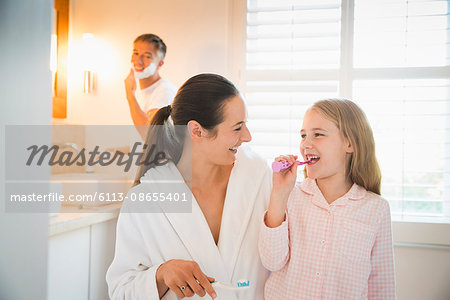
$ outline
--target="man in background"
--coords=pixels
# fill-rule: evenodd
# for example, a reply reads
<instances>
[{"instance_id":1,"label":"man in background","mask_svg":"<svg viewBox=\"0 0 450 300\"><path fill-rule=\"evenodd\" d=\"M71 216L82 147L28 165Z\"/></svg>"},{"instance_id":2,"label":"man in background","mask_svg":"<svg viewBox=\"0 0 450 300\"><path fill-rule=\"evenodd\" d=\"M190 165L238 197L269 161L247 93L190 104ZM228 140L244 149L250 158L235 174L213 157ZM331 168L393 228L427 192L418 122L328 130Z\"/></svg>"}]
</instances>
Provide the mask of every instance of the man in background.
<instances>
[{"instance_id":1,"label":"man in background","mask_svg":"<svg viewBox=\"0 0 450 300\"><path fill-rule=\"evenodd\" d=\"M158 109L171 104L176 93L176 89L174 85L160 76L159 69L163 66L167 48L164 42L157 36L153 34L142 34L135 39L133 43L133 51L131 59L132 66L129 74L125 80L126 97L128 102L132 119L134 124L142 137L145 138L146 134L145 126L138 125L148 125L151 119ZM137 89L136 79L139 81L139 89Z\"/></svg>"}]
</instances>

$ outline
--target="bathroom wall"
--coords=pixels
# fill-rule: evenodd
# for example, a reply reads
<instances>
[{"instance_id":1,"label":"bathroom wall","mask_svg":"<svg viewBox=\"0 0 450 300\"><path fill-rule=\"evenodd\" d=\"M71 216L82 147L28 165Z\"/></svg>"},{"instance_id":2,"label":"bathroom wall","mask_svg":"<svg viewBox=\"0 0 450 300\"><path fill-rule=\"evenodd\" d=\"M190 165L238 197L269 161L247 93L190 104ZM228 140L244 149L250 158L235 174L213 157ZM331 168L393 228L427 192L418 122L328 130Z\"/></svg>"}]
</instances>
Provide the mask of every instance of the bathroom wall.
<instances>
[{"instance_id":1,"label":"bathroom wall","mask_svg":"<svg viewBox=\"0 0 450 300\"><path fill-rule=\"evenodd\" d=\"M397 222L393 222L393 236L395 244L394 250L397 291L397 300L421 300L425 299L440 300L446 300L450 299L450 285L448 284L450 275L450 224L440 224L409 222Z\"/></svg>"},{"instance_id":2,"label":"bathroom wall","mask_svg":"<svg viewBox=\"0 0 450 300\"><path fill-rule=\"evenodd\" d=\"M132 124L122 82L129 72L132 43L135 37L142 33L156 33L167 43L168 50L164 65L161 70L162 76L167 78L178 87L191 76L203 72L215 72L229 77L230 69L228 46L230 7L232 1L222 0L198 0L194 1L176 0L161 1L137 0L130 1L114 0L72 0L70 6L70 22L68 90L68 117L66 122L81 124ZM97 53L91 53L95 56L96 80L96 88L92 94L83 94L83 63L82 34L87 32L94 34L97 41Z\"/></svg>"},{"instance_id":3,"label":"bathroom wall","mask_svg":"<svg viewBox=\"0 0 450 300\"><path fill-rule=\"evenodd\" d=\"M9 213L4 211L5 205L5 146L10 140L5 141L5 125L49 125L51 120L51 76L49 68L51 21L52 0L0 0L0 66L0 88L1 92L0 117L1 128L0 141L0 293L0 299L45 299L46 293L48 217L47 213ZM50 168L41 167L43 181L50 178Z\"/></svg>"},{"instance_id":4,"label":"bathroom wall","mask_svg":"<svg viewBox=\"0 0 450 300\"><path fill-rule=\"evenodd\" d=\"M450 249L447 247L437 248L415 247L394 247L396 273L397 295L397 300L421 300L425 299L440 300L446 300L450 299L450 288L449 284L450 268Z\"/></svg>"}]
</instances>

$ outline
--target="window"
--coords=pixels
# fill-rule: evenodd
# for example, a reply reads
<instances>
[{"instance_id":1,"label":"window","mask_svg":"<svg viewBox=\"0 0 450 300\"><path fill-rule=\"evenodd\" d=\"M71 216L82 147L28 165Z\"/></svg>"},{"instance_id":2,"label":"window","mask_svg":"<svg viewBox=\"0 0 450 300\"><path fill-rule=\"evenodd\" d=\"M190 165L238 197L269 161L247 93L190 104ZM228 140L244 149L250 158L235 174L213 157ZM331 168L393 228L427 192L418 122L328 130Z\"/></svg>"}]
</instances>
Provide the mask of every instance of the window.
<instances>
[{"instance_id":1,"label":"window","mask_svg":"<svg viewBox=\"0 0 450 300\"><path fill-rule=\"evenodd\" d=\"M253 135L253 148L269 160L282 153L298 153L302 118L307 108L317 100L330 97L345 97L357 102L366 113L374 131L377 148L377 155L383 175L382 194L390 202L393 218L397 220L419 220L438 222L449 222L450 216L450 1L428 0L382 0L378 1L362 0L297 0L247 0L246 60L244 76L245 90L249 113L249 127Z\"/></svg>"}]
</instances>

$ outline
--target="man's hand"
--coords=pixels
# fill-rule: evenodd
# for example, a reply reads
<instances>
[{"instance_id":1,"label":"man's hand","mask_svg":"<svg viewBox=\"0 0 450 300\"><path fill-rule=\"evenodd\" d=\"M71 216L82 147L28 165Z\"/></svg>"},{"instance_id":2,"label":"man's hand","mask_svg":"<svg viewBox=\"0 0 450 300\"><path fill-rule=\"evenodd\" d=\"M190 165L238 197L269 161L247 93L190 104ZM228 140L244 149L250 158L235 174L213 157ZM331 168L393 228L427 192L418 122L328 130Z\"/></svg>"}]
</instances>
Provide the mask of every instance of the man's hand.
<instances>
[{"instance_id":1,"label":"man's hand","mask_svg":"<svg viewBox=\"0 0 450 300\"><path fill-rule=\"evenodd\" d=\"M130 72L124 81L125 85L125 89L126 91L127 97L130 95L135 95L136 87L136 82L133 70L131 69L130 68Z\"/></svg>"}]
</instances>

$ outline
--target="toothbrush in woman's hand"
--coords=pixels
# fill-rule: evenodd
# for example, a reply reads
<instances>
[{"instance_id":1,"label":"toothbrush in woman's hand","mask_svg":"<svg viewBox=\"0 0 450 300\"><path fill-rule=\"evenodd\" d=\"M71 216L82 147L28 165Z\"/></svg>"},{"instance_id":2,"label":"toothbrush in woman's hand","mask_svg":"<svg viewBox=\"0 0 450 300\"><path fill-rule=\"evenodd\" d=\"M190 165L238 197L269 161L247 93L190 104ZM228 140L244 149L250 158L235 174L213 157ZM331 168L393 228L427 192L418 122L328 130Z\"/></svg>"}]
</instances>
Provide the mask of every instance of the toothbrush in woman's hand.
<instances>
[{"instance_id":1,"label":"toothbrush in woman's hand","mask_svg":"<svg viewBox=\"0 0 450 300\"><path fill-rule=\"evenodd\" d=\"M230 290L238 291L241 290L245 290L249 288L250 287L250 283L249 280L241 280L237 282L236 286L231 286L233 285L226 284L216 281L211 282L211 285L214 287Z\"/></svg>"},{"instance_id":2,"label":"toothbrush in woman's hand","mask_svg":"<svg viewBox=\"0 0 450 300\"><path fill-rule=\"evenodd\" d=\"M277 173L290 167L291 165L293 165L286 161L276 161L272 163L272 170ZM311 163L311 160L307 160L309 161L301 162L297 162L298 165L302 165Z\"/></svg>"}]
</instances>

